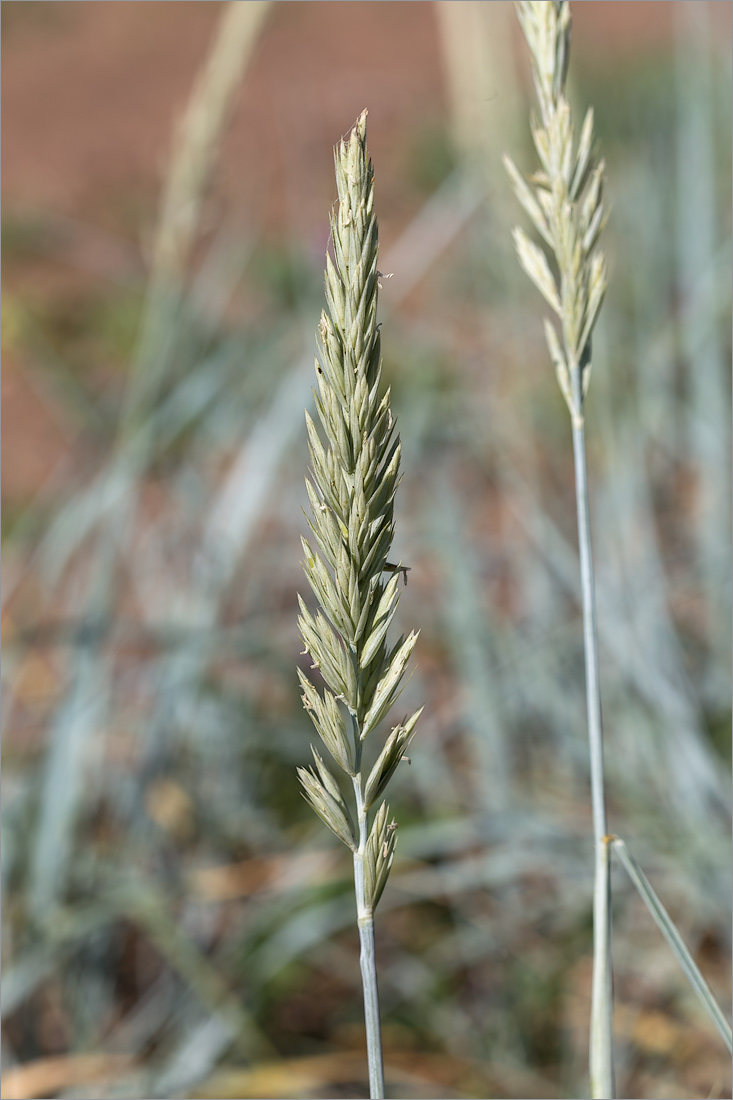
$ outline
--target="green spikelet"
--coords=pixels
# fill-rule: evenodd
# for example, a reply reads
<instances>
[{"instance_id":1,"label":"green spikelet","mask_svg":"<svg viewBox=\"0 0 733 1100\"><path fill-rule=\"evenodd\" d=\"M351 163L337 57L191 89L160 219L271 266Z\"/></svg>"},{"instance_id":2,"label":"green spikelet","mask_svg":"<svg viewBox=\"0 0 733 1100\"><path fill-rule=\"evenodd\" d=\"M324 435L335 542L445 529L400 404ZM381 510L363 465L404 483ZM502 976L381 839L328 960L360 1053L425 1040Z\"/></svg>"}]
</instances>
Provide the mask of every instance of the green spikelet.
<instances>
[{"instance_id":1,"label":"green spikelet","mask_svg":"<svg viewBox=\"0 0 733 1100\"><path fill-rule=\"evenodd\" d=\"M390 750L366 785L361 774L362 741L385 718L401 691L405 670L417 638L414 632L390 646L386 637L398 604L400 575L407 570L387 562L394 531L394 500L399 478L401 448L390 409L389 391L381 386L381 358L377 311L379 286L377 222L374 211L374 176L366 148L366 110L334 151L338 204L330 219L333 254L326 257L325 288L327 307L318 325L315 403L321 431L307 414L311 475L307 480L312 538L303 538L304 570L322 611L313 616L301 599L300 631L306 650L327 686L321 691L301 673L304 704L320 737L337 766L352 777L361 829L367 828L366 811L385 788L411 738L418 714L403 721L389 740ZM299 772L307 798L336 835L351 847L355 847L344 813L319 770ZM377 881L366 904L373 907ZM379 874L379 894L387 876Z\"/></svg>"}]
</instances>

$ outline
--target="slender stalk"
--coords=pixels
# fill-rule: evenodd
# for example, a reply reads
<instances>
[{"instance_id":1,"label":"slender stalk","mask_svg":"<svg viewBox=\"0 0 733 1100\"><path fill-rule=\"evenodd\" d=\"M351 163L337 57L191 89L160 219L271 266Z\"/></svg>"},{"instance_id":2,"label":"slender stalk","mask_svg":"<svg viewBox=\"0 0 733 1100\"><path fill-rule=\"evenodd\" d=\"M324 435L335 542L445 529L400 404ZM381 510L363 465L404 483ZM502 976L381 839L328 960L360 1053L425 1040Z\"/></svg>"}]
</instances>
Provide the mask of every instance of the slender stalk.
<instances>
[{"instance_id":1,"label":"slender stalk","mask_svg":"<svg viewBox=\"0 0 733 1100\"><path fill-rule=\"evenodd\" d=\"M365 867L366 849L369 833L368 811L364 807L361 774L353 778L359 837L359 848L354 854L354 877L358 927L360 940L360 966L362 978L370 1094L371 1098L384 1098L385 1094L375 942L373 909L367 902L365 886Z\"/></svg>"},{"instance_id":2,"label":"slender stalk","mask_svg":"<svg viewBox=\"0 0 733 1100\"><path fill-rule=\"evenodd\" d=\"M595 1100L611 1100L616 1096L614 1064L613 1005L610 868L608 838L603 838L595 847L593 918L594 939L593 944L593 971L591 1001L591 1018L589 1042L589 1061L591 1096Z\"/></svg>"},{"instance_id":3,"label":"slender stalk","mask_svg":"<svg viewBox=\"0 0 733 1100\"><path fill-rule=\"evenodd\" d=\"M576 505L582 597L587 711L590 749L590 769L594 838L597 845L601 844L607 833L602 738L602 723L600 693L595 588L590 529L584 420L573 422L572 428L576 489ZM574 370L575 389L579 385L580 371Z\"/></svg>"},{"instance_id":4,"label":"slender stalk","mask_svg":"<svg viewBox=\"0 0 733 1100\"><path fill-rule=\"evenodd\" d=\"M359 920L360 950L360 963L363 986L370 1093L370 1098L385 1098L385 1092L377 979L374 924L372 915Z\"/></svg>"},{"instance_id":5,"label":"slender stalk","mask_svg":"<svg viewBox=\"0 0 733 1100\"><path fill-rule=\"evenodd\" d=\"M615 1097L613 1057L613 1011L611 915L610 910L610 869L606 816L595 588L590 531L584 419L573 416L572 427L576 490L576 502L583 613L586 695L590 757L591 792L595 855L593 922L594 931L593 974L591 1005L590 1057L591 1093L593 1097ZM571 371L571 383L578 406L582 406L582 384L580 367Z\"/></svg>"},{"instance_id":6,"label":"slender stalk","mask_svg":"<svg viewBox=\"0 0 733 1100\"><path fill-rule=\"evenodd\" d=\"M549 320L545 322L546 340L572 424L581 583L595 867L593 899L594 956L590 1036L590 1081L593 1100L606 1100L615 1096L613 1045L613 1008L609 858L604 787L602 734L595 596L589 514L584 419L584 404L591 370L591 336L606 289L605 259L597 244L606 220L603 202L604 163L596 163L593 153L593 112L587 111L577 142L565 89L570 47L571 16L568 0L522 0L515 5L529 47L541 118L532 122L532 134L542 170L525 179L507 156L504 162L517 195L557 267L557 276L552 272L545 249L529 239L521 229L514 229L514 239L522 266L560 319L560 334Z\"/></svg>"}]
</instances>

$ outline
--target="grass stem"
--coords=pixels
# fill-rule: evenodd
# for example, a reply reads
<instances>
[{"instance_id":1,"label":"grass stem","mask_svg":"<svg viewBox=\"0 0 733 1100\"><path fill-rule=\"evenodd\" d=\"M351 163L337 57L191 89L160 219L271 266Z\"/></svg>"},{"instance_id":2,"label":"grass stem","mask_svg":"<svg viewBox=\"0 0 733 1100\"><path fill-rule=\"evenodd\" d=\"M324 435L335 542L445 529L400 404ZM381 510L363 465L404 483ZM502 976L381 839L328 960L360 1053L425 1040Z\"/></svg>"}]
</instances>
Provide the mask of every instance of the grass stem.
<instances>
[{"instance_id":1,"label":"grass stem","mask_svg":"<svg viewBox=\"0 0 733 1100\"><path fill-rule=\"evenodd\" d=\"M374 921L372 915L359 920L360 950L360 963L363 987L370 1094L370 1098L385 1098L385 1093L381 1033L375 947Z\"/></svg>"},{"instance_id":2,"label":"grass stem","mask_svg":"<svg viewBox=\"0 0 733 1100\"><path fill-rule=\"evenodd\" d=\"M364 807L361 774L353 777L359 835L359 848L354 854L354 876L360 946L360 962L363 990L370 1098L384 1098L385 1094L379 1001L377 974L373 909L368 904L366 895L364 865L369 831L368 812Z\"/></svg>"},{"instance_id":3,"label":"grass stem","mask_svg":"<svg viewBox=\"0 0 733 1100\"><path fill-rule=\"evenodd\" d=\"M593 915L594 940L590 1040L590 1061L591 1095L595 1098L615 1097L613 1061L613 1011L610 873L606 815L595 587L590 528L584 419L580 416L572 416L572 430L582 599L587 711L595 862ZM582 408L582 369L578 367L570 371L575 407Z\"/></svg>"}]
</instances>

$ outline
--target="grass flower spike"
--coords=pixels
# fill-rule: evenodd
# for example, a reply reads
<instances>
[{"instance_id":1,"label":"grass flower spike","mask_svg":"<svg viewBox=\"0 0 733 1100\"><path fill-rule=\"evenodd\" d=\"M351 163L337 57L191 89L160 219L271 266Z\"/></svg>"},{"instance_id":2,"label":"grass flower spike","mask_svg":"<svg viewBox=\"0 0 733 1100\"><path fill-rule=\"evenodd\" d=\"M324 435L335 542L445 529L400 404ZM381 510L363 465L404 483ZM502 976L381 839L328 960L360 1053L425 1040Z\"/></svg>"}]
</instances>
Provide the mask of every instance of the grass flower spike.
<instances>
[{"instance_id":1,"label":"grass flower spike","mask_svg":"<svg viewBox=\"0 0 733 1100\"><path fill-rule=\"evenodd\" d=\"M560 333L551 321L544 322L547 343L572 423L583 613L587 704L595 858L594 915L594 957L590 1046L591 1096L614 1097L612 973L611 954L609 839L606 819L595 591L591 548L583 407L590 377L592 332L605 294L607 280L605 260L597 246L606 218L603 202L604 164L593 159L593 110L587 111L577 142L565 90L570 46L571 18L569 0L525 0L515 5L529 49L541 118L532 122L532 134L541 170L525 179L508 156L504 162L517 196L545 245L539 247L519 227L513 232L519 260L560 321ZM558 275L552 272L548 251Z\"/></svg>"},{"instance_id":2,"label":"grass flower spike","mask_svg":"<svg viewBox=\"0 0 733 1100\"><path fill-rule=\"evenodd\" d=\"M371 1097L384 1097L373 916L392 864L397 831L383 802L370 825L369 812L382 794L413 737L419 711L394 727L369 773L362 769L363 743L387 715L402 689L404 673L418 635L413 632L390 645L386 636L396 610L403 567L387 562L394 532L393 513L401 450L390 409L390 392L381 387L380 336L376 318L379 283L377 222L374 212L374 179L366 145L366 110L334 152L339 207L331 217L333 256L326 256L325 288L328 311L322 313L318 331L316 407L325 442L310 415L306 414L313 477L306 481L311 508L309 523L314 540L303 539L305 573L321 608L314 616L301 598L300 629L306 651L326 685L319 689L300 672L304 704L336 768L349 777L354 794L350 810L339 783L315 749L313 769L298 769L305 796L326 825L352 850L364 996Z\"/></svg>"},{"instance_id":3,"label":"grass flower spike","mask_svg":"<svg viewBox=\"0 0 733 1100\"><path fill-rule=\"evenodd\" d=\"M582 423L584 401L590 377L591 335L606 291L607 277L605 258L596 245L607 218L603 201L604 161L596 163L593 154L593 109L588 109L576 144L570 108L564 93L570 44L571 15L568 1L529 0L516 5L531 56L534 80L541 111L541 122L532 121L532 135L541 166L540 171L525 179L508 156L503 159L518 198L554 259L560 279L554 277L544 250L530 240L519 227L513 232L520 263L560 319L561 338L550 320L545 325L548 349L575 426Z\"/></svg>"}]
</instances>

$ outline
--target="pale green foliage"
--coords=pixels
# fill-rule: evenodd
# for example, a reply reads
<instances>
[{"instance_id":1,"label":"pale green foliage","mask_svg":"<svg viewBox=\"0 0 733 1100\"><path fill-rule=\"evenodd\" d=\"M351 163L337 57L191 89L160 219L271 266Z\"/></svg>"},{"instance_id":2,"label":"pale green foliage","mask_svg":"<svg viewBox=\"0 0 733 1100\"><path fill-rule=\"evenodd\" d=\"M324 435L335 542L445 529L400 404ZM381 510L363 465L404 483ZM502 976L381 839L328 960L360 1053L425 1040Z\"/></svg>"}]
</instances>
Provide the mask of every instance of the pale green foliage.
<instances>
[{"instance_id":1,"label":"pale green foliage","mask_svg":"<svg viewBox=\"0 0 733 1100\"><path fill-rule=\"evenodd\" d=\"M603 201L604 161L596 162L593 155L593 109L587 110L577 143L565 90L570 41L570 9L568 1L526 0L515 5L530 51L534 79L542 119L532 121L532 135L541 166L539 171L525 179L508 156L503 159L517 197L555 260L557 278L553 273L545 253L518 227L513 232L520 263L561 320L562 343L550 321L544 325L548 346L562 392L575 423L582 422L582 406L590 375L590 341L607 286L606 259L596 246L607 216ZM580 371L578 394L573 391L572 376Z\"/></svg>"},{"instance_id":2,"label":"pale green foliage","mask_svg":"<svg viewBox=\"0 0 733 1100\"><path fill-rule=\"evenodd\" d=\"M390 646L386 638L399 598L400 570L387 562L394 531L393 514L401 451L390 408L389 391L381 387L380 336L376 320L379 283L377 222L374 213L373 170L366 150L366 111L334 151L339 204L331 219L334 262L327 254L325 284L328 312L323 311L318 330L316 407L325 438L325 444L312 418L306 415L312 471L306 482L311 509L309 524L316 545L303 538L304 569L322 610L312 615L301 598L300 632L307 652L327 685L321 692L301 673L303 702L333 760L355 783L360 840L356 836L337 784L316 753L316 771L298 770L307 798L330 829L365 861L366 908L372 910L382 892L394 851L395 829L387 824L383 805L368 836L366 813L385 788L412 737L419 712L395 727L365 785L361 773L362 740L383 721L401 691L405 670L418 635L411 633ZM386 569L394 573L388 581L382 579Z\"/></svg>"}]
</instances>

